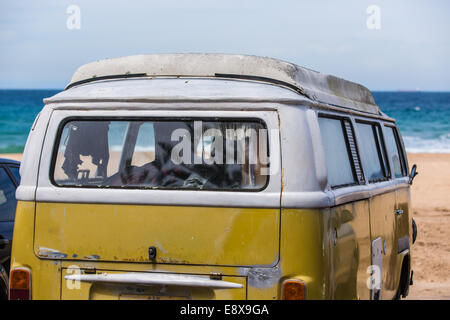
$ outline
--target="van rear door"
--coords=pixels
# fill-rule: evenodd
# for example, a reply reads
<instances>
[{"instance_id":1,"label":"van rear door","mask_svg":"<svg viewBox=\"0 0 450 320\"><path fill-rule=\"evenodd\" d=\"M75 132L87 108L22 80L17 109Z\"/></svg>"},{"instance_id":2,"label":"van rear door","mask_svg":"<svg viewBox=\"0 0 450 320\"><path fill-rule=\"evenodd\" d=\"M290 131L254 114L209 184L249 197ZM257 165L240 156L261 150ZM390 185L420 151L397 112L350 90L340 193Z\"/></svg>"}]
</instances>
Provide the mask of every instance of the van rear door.
<instances>
[{"instance_id":1,"label":"van rear door","mask_svg":"<svg viewBox=\"0 0 450 320\"><path fill-rule=\"evenodd\" d=\"M66 110L53 113L44 145L37 194L34 251L40 258L53 259L84 260L139 263L237 266L274 265L279 259L280 197L281 189L279 131L276 112L239 112L223 111L211 118L196 117L196 112L156 111L135 112L131 111L83 111L71 112Z\"/></svg>"}]
</instances>

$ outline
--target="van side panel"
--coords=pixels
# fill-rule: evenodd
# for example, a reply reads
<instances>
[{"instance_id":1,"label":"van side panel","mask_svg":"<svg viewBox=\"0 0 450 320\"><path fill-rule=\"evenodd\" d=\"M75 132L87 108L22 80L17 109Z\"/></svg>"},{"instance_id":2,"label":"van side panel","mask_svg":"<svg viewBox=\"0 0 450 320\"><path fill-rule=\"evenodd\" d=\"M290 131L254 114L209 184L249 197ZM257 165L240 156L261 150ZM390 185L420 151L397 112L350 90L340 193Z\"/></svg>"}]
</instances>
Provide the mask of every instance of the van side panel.
<instances>
[{"instance_id":1,"label":"van side panel","mask_svg":"<svg viewBox=\"0 0 450 320\"><path fill-rule=\"evenodd\" d=\"M280 265L282 276L280 283L280 292L283 279L294 278L304 281L306 285L306 299L370 299L370 291L367 285L367 279L371 276L366 272L371 263L369 205L367 200L364 200L327 209L282 209L281 226L280 252L281 256ZM253 288L248 287L249 298ZM337 238L335 243L335 229Z\"/></svg>"},{"instance_id":2,"label":"van side panel","mask_svg":"<svg viewBox=\"0 0 450 320\"><path fill-rule=\"evenodd\" d=\"M399 239L407 239L410 241L406 241L398 240L398 249L399 253L403 251L411 248L412 242L412 232L410 231L412 227L412 212L410 212L410 187L408 186L406 187L401 187L396 190L397 205L397 209L401 209L403 213L397 216L397 226L396 231Z\"/></svg>"},{"instance_id":3,"label":"van side panel","mask_svg":"<svg viewBox=\"0 0 450 320\"><path fill-rule=\"evenodd\" d=\"M409 208L410 200L410 191L409 184L387 193L378 195L371 199L370 213L371 217L371 236L372 240L381 237L383 245L383 260L382 299L390 299L394 298L399 288L403 259L410 259L411 237L411 233L410 229L412 224ZM409 277L410 268L407 274ZM397 213L399 209L401 213ZM384 251L384 243L386 248Z\"/></svg>"},{"instance_id":4,"label":"van side panel","mask_svg":"<svg viewBox=\"0 0 450 320\"><path fill-rule=\"evenodd\" d=\"M367 199L335 207L331 209L332 213L332 227L333 237L331 254L332 254L333 278L334 292L333 299L370 299L370 290L367 285L367 281L370 276L367 271L371 263L370 232L369 204ZM336 241L333 240L336 236Z\"/></svg>"},{"instance_id":5,"label":"van side panel","mask_svg":"<svg viewBox=\"0 0 450 320\"><path fill-rule=\"evenodd\" d=\"M280 267L282 275L281 284L283 280L295 278L304 282L306 286L306 299L332 299L331 284L330 277L331 273L329 257L330 257L330 235L331 217L329 209L320 210L318 209L282 209L280 249L281 256ZM252 293L249 287L249 296ZM279 295L281 298L281 291Z\"/></svg>"},{"instance_id":6,"label":"van side panel","mask_svg":"<svg viewBox=\"0 0 450 320\"><path fill-rule=\"evenodd\" d=\"M396 193L397 201L397 209L403 210L403 213L397 217L397 230L396 230L398 237L397 241L398 245L397 280L397 289L400 284L400 280L402 264L404 259L411 259L412 235L412 213L410 210L410 187L408 186L397 189ZM404 276L409 279L411 268L411 263L409 260L409 269L405 270L409 273ZM408 283L405 285L409 285L409 281Z\"/></svg>"},{"instance_id":7,"label":"van side panel","mask_svg":"<svg viewBox=\"0 0 450 320\"><path fill-rule=\"evenodd\" d=\"M397 223L395 214L396 198L396 191L391 191L386 193L374 196L370 200L371 234L371 240L381 238L382 244L382 275L381 298L384 300L393 298L396 292L398 283L397 274L398 265L397 242L398 236L396 232Z\"/></svg>"},{"instance_id":8,"label":"van side panel","mask_svg":"<svg viewBox=\"0 0 450 320\"><path fill-rule=\"evenodd\" d=\"M31 277L32 299L40 299L52 300L60 298L60 261L42 260L36 257L32 249L33 244L35 209L35 203L28 201L18 201L17 205L14 229L14 239L12 249L12 254L11 269L18 267L25 267L31 269Z\"/></svg>"}]
</instances>

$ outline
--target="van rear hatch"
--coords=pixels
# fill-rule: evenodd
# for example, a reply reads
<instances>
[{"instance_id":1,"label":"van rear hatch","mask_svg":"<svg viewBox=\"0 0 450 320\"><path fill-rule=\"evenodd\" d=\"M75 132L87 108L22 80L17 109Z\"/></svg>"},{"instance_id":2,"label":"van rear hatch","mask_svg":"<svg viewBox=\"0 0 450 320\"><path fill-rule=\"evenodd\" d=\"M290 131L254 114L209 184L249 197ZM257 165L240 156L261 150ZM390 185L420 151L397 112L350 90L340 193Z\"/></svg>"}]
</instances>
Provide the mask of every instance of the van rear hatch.
<instances>
[{"instance_id":1,"label":"van rear hatch","mask_svg":"<svg viewBox=\"0 0 450 320\"><path fill-rule=\"evenodd\" d=\"M35 253L42 258L131 262L235 266L272 265L277 261L279 248L279 209L230 208L132 205L46 203L36 203ZM150 254L153 246L157 250L153 259Z\"/></svg>"}]
</instances>

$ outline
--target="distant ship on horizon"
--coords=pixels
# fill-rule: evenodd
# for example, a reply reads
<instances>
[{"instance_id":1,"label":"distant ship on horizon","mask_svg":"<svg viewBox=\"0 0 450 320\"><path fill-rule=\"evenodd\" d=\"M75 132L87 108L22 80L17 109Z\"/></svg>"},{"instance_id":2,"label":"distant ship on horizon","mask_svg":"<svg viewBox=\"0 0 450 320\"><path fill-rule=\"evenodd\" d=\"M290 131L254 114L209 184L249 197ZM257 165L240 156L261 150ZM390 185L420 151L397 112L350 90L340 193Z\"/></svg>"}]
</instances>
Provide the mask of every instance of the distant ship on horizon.
<instances>
[{"instance_id":1,"label":"distant ship on horizon","mask_svg":"<svg viewBox=\"0 0 450 320\"><path fill-rule=\"evenodd\" d=\"M421 89L419 88L415 88L417 89L397 89L396 92L410 92L408 93L413 92L421 92Z\"/></svg>"}]
</instances>

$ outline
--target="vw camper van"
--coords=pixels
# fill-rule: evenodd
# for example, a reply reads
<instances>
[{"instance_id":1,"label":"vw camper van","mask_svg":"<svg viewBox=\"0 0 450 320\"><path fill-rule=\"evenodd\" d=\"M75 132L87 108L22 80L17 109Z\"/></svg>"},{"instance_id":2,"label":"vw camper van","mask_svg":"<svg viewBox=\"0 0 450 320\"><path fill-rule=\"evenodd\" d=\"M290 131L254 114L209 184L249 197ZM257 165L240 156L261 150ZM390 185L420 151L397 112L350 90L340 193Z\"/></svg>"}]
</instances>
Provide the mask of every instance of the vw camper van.
<instances>
[{"instance_id":1,"label":"vw camper van","mask_svg":"<svg viewBox=\"0 0 450 320\"><path fill-rule=\"evenodd\" d=\"M392 299L407 295L411 276L412 223L410 205L410 179L406 154L395 120L380 111L369 90L358 84L275 59L251 56L219 54L155 54L102 60L87 64L78 69L65 90L47 99L30 132L23 157L16 215L10 274L10 299Z\"/></svg>"}]
</instances>

